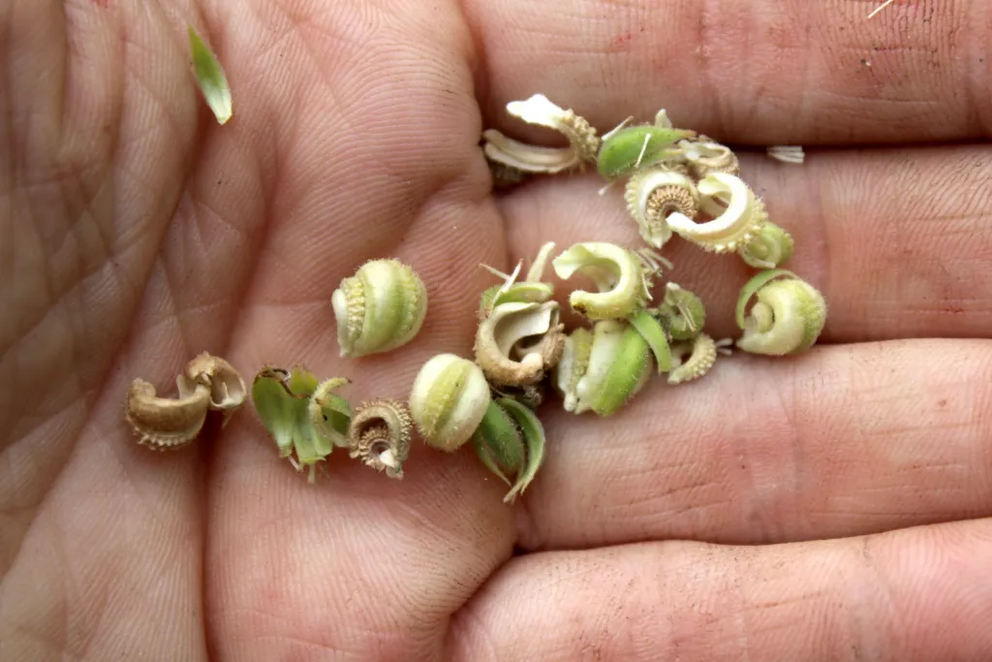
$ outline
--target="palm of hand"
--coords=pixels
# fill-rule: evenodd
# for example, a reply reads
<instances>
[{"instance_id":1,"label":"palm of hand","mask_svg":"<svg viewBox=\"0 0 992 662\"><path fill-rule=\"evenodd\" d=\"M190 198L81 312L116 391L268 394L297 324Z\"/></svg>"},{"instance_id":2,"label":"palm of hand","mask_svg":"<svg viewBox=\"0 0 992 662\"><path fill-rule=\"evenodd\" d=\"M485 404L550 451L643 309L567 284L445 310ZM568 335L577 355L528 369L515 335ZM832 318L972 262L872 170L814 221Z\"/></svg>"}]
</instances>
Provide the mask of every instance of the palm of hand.
<instances>
[{"instance_id":1,"label":"palm of hand","mask_svg":"<svg viewBox=\"0 0 992 662\"><path fill-rule=\"evenodd\" d=\"M164 457L136 446L121 419L122 397L134 376L165 387L188 357L205 349L227 357L248 377L261 365L304 363L320 375L356 378L350 397L404 397L419 366L436 352L469 350L479 292L492 282L477 264L503 265L531 255L542 241L637 241L620 203L582 176L537 183L495 201L477 143L483 124L475 91L485 89L485 113L540 90L606 129L630 113L646 119L665 102L674 121L719 137L760 143L975 139L990 125L990 108L936 95L953 71L970 31L935 50L937 74L908 63L899 89L884 87L884 63L829 70L840 24L895 34L895 19L862 24L862 4L814 11L812 45L801 45L787 12L749 13L779 49L801 48L810 79L807 105L797 96L798 64L780 59L781 73L755 53L756 70L739 80L730 65L741 54L732 2L721 16L614 8L606 21L593 6L496 8L404 3L255 2L233 14L227 4L14 1L1 25L8 56L3 173L6 231L2 373L4 379L0 641L13 658L296 659L338 654L356 659L736 659L745 652L760 659L920 658L952 650L963 660L991 652L988 521L991 505L988 340L990 316L987 152L983 147L823 152L801 169L745 160L745 175L798 242L792 267L823 287L832 307L822 347L793 361L735 358L692 387L668 388L659 380L613 420L545 413L550 457L516 512L500 504L502 489L471 456L414 450L402 481L391 481L335 454L316 488L277 459L271 442L248 409L209 442ZM395 254L416 267L431 289L431 308L422 334L401 352L350 363L337 359L328 303L329 291L365 258ZM730 312L744 268L680 245L672 255L678 280L704 296L716 336L733 334ZM224 128L213 124L189 79L183 25L188 20L210 34L235 90L235 119ZM887 99L911 93L957 121L936 127ZM878 114L837 115L860 94ZM664 31L614 31L628 18ZM983 26L947 9L937 18L954 24ZM952 639L940 626L951 617L959 625ZM513 559L514 544L533 553Z\"/></svg>"}]
</instances>

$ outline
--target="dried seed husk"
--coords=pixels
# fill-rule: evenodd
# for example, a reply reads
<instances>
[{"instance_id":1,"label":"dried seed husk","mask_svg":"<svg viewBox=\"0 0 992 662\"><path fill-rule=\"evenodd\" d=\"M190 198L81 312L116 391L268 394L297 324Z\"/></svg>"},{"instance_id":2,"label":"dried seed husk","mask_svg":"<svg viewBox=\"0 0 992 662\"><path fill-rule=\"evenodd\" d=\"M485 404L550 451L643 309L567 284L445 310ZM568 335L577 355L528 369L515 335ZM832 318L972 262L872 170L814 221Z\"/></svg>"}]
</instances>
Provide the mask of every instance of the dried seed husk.
<instances>
[{"instance_id":1,"label":"dried seed husk","mask_svg":"<svg viewBox=\"0 0 992 662\"><path fill-rule=\"evenodd\" d=\"M538 383L525 385L517 387L494 387L493 391L500 396L511 398L535 411L539 408L545 399L547 382L543 381Z\"/></svg>"},{"instance_id":2,"label":"dried seed husk","mask_svg":"<svg viewBox=\"0 0 992 662\"><path fill-rule=\"evenodd\" d=\"M178 398L165 398L157 395L155 387L149 382L139 379L133 381L126 400L125 418L140 436L139 443L155 450L174 450L186 446L198 436L205 422L208 410L215 410L223 413L222 427L226 426L232 415L242 406L246 396L246 388L239 372L226 360L204 352L190 360L176 380Z\"/></svg>"},{"instance_id":3,"label":"dried seed husk","mask_svg":"<svg viewBox=\"0 0 992 662\"><path fill-rule=\"evenodd\" d=\"M478 326L475 344L476 361L491 384L498 386L519 386L536 383L542 380L546 370L553 368L560 357L564 341L564 325L560 323L558 303L552 301L540 304L511 302L498 304L488 316Z\"/></svg>"},{"instance_id":4,"label":"dried seed husk","mask_svg":"<svg viewBox=\"0 0 992 662\"><path fill-rule=\"evenodd\" d=\"M222 411L224 415L222 426L226 426L231 417L243 404L247 396L247 388L240 374L230 363L223 359L203 351L186 365L185 374L190 380L207 385L210 389L209 409L213 410Z\"/></svg>"},{"instance_id":5,"label":"dried seed husk","mask_svg":"<svg viewBox=\"0 0 992 662\"><path fill-rule=\"evenodd\" d=\"M494 190L500 190L509 189L519 185L526 181L530 174L522 171L516 168L493 160L487 157L486 161L489 167Z\"/></svg>"},{"instance_id":6,"label":"dried seed husk","mask_svg":"<svg viewBox=\"0 0 992 662\"><path fill-rule=\"evenodd\" d=\"M384 470L389 478L403 479L402 466L409 454L413 425L411 416L406 405L398 401L390 399L375 399L362 404L356 411L350 422L348 437L351 458L358 458L365 464L380 472Z\"/></svg>"},{"instance_id":7,"label":"dried seed husk","mask_svg":"<svg viewBox=\"0 0 992 662\"><path fill-rule=\"evenodd\" d=\"M125 415L127 421L140 436L139 443L154 450L175 450L186 446L196 438L203 426L209 409L210 389L204 384L195 383L184 375L177 377L178 398L165 398L157 396L155 387L149 382L139 379L133 381L128 394Z\"/></svg>"}]
</instances>

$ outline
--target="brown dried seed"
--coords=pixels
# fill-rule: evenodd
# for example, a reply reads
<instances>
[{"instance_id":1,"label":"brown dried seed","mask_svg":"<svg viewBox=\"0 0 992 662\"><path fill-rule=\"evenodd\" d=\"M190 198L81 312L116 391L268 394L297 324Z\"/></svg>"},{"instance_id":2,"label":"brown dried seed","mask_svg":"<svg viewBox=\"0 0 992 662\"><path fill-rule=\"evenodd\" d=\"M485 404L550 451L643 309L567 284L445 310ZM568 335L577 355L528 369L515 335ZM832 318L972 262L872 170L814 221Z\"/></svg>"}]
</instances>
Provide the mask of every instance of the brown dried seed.
<instances>
[{"instance_id":1,"label":"brown dried seed","mask_svg":"<svg viewBox=\"0 0 992 662\"><path fill-rule=\"evenodd\" d=\"M352 417L349 432L349 457L360 459L363 463L380 472L385 470L388 477L400 479L403 477L402 465L408 457L413 423L407 406L398 400L382 399L375 399L361 404Z\"/></svg>"},{"instance_id":2,"label":"brown dried seed","mask_svg":"<svg viewBox=\"0 0 992 662\"><path fill-rule=\"evenodd\" d=\"M130 387L126 401L125 418L140 437L139 443L155 450L178 449L191 443L201 430L209 410L223 411L225 424L243 404L248 392L238 371L227 361L204 352L188 362L183 373L175 379L179 395L175 398L159 397L152 383L136 378Z\"/></svg>"}]
</instances>

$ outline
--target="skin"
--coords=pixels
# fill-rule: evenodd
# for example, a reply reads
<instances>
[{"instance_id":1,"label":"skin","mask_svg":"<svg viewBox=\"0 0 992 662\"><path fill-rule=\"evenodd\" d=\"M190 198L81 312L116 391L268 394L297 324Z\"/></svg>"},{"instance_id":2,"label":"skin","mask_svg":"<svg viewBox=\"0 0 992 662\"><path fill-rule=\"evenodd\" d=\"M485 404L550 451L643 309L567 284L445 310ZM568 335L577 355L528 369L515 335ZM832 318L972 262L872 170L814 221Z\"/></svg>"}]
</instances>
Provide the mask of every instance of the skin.
<instances>
[{"instance_id":1,"label":"skin","mask_svg":"<svg viewBox=\"0 0 992 662\"><path fill-rule=\"evenodd\" d=\"M8 0L0 11L0 223L0 379L0 650L5 660L213 659L222 660L982 660L992 658L992 389L992 149L990 1L893 3L868 22L869 3L849 1L596 2L592 0L343 2L291 0ZM539 91L606 131L631 113L646 122L663 106L675 123L759 152L742 157L743 174L797 243L790 267L821 288L832 307L821 344L797 359L723 358L705 379L675 388L655 379L628 408L606 420L547 409L548 458L537 479L512 510L501 503L504 487L467 450L446 456L416 444L400 482L334 454L316 487L280 459L249 405L220 433L215 422L193 448L164 455L137 446L121 415L129 380L142 377L167 392L185 361L204 349L226 357L249 379L263 364L305 364L321 376L352 376L349 398L405 397L418 368L436 352L470 352L480 292L494 283L479 262L506 269L548 240L638 242L618 189L599 197L595 174L536 181L496 199L477 142L486 125L530 141L548 137L507 119L502 107ZM366 259L390 254L413 265L431 290L430 312L417 339L399 352L358 360L338 359L329 301L334 286ZM709 256L673 240L674 280L704 298L713 337L733 335L733 301L748 272L737 258ZM185 22L193 23L216 50L234 89L235 119L218 127L199 97L188 70ZM759 154L773 144L803 144L809 156L804 166L780 164Z\"/></svg>"}]
</instances>

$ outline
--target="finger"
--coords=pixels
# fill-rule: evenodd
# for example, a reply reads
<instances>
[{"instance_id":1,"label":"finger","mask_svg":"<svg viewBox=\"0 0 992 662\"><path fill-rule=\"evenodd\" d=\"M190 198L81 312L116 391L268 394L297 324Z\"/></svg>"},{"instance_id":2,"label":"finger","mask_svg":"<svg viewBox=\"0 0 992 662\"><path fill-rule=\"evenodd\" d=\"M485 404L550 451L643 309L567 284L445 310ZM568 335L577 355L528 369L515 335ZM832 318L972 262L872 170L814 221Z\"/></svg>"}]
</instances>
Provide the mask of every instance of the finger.
<instances>
[{"instance_id":1,"label":"finger","mask_svg":"<svg viewBox=\"0 0 992 662\"><path fill-rule=\"evenodd\" d=\"M992 66L984 39L992 6L984 2L921 7L896 3L869 20L872 4L850 0L811 4L800 0L724 0L714 3L653 2L649 0L606 4L592 0L534 4L519 0L508 2L469 2L466 11L487 57L486 95L490 117L505 121L504 104L539 92L582 115L604 132L631 114L648 122L660 108L666 108L673 121L725 141L753 144L845 144L879 141L895 142L985 138L992 132L992 101L984 91Z\"/></svg>"},{"instance_id":2,"label":"finger","mask_svg":"<svg viewBox=\"0 0 992 662\"><path fill-rule=\"evenodd\" d=\"M992 614L992 567L986 561L992 551L992 522L984 520L905 530L871 537L766 547L730 547L678 542L645 544L584 552L560 552L525 556L509 563L453 622L451 659L492 660L514 659L637 660L679 659L684 662L734 660L983 660L992 655L992 631L986 626Z\"/></svg>"},{"instance_id":3,"label":"finger","mask_svg":"<svg viewBox=\"0 0 992 662\"><path fill-rule=\"evenodd\" d=\"M913 525L992 515L992 474L990 468L992 342L928 340L823 347L796 359L723 358L699 381L671 387L658 377L625 408L607 419L563 413L557 406L542 417L549 435L547 462L526 495L519 543L528 549L584 547L657 539L682 538L742 544L857 535Z\"/></svg>"},{"instance_id":4,"label":"finger","mask_svg":"<svg viewBox=\"0 0 992 662\"><path fill-rule=\"evenodd\" d=\"M830 309L821 342L844 342L913 337L992 337L992 190L985 184L992 175L992 151L982 146L940 149L813 153L802 166L779 164L758 155L743 161L742 177L765 202L770 219L794 235L795 253L784 266L805 278L822 291ZM625 207L620 186L598 196L602 183L594 177L540 179L503 197L500 204L507 222L512 254L530 259L543 241L557 241L563 249L575 241L613 241L632 247L645 245ZM663 276L698 294L706 306L708 331L720 337L739 335L733 312L740 289L754 271L736 255L710 255L676 236L661 251L676 267ZM579 284L563 283L561 288L565 293Z\"/></svg>"}]
</instances>

